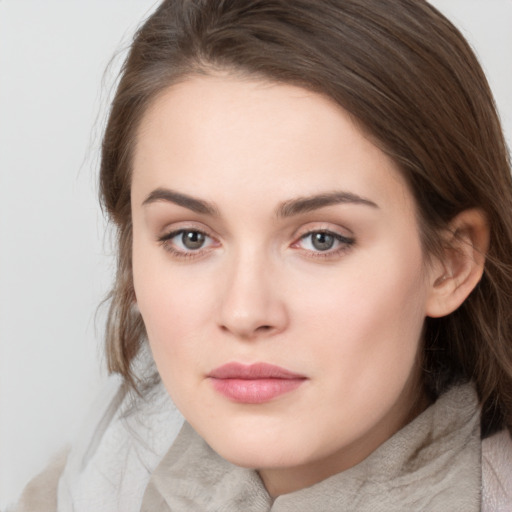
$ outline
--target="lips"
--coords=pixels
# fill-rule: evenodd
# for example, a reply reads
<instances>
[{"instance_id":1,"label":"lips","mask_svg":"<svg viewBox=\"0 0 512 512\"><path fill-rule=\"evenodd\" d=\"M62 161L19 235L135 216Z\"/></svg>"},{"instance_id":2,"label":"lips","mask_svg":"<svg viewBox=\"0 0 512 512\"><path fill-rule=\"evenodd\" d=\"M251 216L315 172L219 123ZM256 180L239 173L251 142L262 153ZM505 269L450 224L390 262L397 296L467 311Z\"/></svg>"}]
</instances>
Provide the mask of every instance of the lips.
<instances>
[{"instance_id":1,"label":"lips","mask_svg":"<svg viewBox=\"0 0 512 512\"><path fill-rule=\"evenodd\" d=\"M229 363L212 371L208 376L214 389L218 392L232 401L249 404L258 404L267 402L296 389L305 381L306 377L277 366L266 363L260 363L249 365L245 365L238 363Z\"/></svg>"}]
</instances>

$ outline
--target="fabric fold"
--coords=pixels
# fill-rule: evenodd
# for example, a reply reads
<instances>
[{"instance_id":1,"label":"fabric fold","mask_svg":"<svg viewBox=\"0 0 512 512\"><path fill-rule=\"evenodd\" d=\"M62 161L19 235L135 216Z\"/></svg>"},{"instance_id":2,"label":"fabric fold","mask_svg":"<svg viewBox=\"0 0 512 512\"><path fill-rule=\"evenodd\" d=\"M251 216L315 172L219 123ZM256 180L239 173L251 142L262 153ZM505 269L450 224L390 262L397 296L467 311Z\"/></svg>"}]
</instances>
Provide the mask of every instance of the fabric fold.
<instances>
[{"instance_id":1,"label":"fabric fold","mask_svg":"<svg viewBox=\"0 0 512 512\"><path fill-rule=\"evenodd\" d=\"M204 512L290 512L356 510L360 512L403 510L479 512L481 500L481 451L478 400L474 388L468 384L455 387L444 394L431 406L359 464L350 469L307 488L271 499L256 471L235 466L217 455L189 424L185 423L175 441L151 477L143 498L142 511Z\"/></svg>"}]
</instances>

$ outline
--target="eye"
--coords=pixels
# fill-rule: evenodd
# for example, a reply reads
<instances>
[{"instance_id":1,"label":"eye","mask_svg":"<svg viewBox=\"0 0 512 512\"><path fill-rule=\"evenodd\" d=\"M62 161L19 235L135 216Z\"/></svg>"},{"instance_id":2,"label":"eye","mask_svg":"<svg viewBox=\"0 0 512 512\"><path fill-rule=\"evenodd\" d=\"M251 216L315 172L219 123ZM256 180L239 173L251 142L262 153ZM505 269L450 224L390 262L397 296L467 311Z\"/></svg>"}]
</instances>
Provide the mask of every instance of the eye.
<instances>
[{"instance_id":1,"label":"eye","mask_svg":"<svg viewBox=\"0 0 512 512\"><path fill-rule=\"evenodd\" d=\"M181 234L176 236L183 248L191 250L197 250L203 247L206 241L207 237L205 234L198 231L183 231Z\"/></svg>"},{"instance_id":2,"label":"eye","mask_svg":"<svg viewBox=\"0 0 512 512\"><path fill-rule=\"evenodd\" d=\"M201 252L206 249L215 245L215 240L202 231L195 229L181 229L179 230L173 231L159 238L159 242L163 245L165 249L177 256L185 256L194 255Z\"/></svg>"},{"instance_id":3,"label":"eye","mask_svg":"<svg viewBox=\"0 0 512 512\"><path fill-rule=\"evenodd\" d=\"M315 253L337 254L338 252L346 250L354 244L355 240L337 233L325 230L318 230L309 232L300 237L299 241L294 244L294 246Z\"/></svg>"},{"instance_id":4,"label":"eye","mask_svg":"<svg viewBox=\"0 0 512 512\"><path fill-rule=\"evenodd\" d=\"M320 251L326 251L332 249L335 244L336 240L335 236L331 234L323 232L318 232L308 235L310 243L313 248Z\"/></svg>"}]
</instances>

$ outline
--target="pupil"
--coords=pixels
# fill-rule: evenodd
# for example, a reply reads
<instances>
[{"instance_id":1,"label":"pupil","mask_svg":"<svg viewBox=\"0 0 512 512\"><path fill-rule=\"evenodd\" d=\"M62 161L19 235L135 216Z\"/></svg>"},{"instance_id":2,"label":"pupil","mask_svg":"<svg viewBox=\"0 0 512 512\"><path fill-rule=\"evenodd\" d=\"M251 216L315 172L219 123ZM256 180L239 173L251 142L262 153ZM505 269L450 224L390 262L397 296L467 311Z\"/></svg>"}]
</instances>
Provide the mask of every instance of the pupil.
<instances>
[{"instance_id":1,"label":"pupil","mask_svg":"<svg viewBox=\"0 0 512 512\"><path fill-rule=\"evenodd\" d=\"M325 233L315 233L312 238L312 243L316 250L324 251L328 250L332 248L334 244L334 238L332 235Z\"/></svg>"},{"instance_id":2,"label":"pupil","mask_svg":"<svg viewBox=\"0 0 512 512\"><path fill-rule=\"evenodd\" d=\"M205 235L199 232L193 231L187 231L182 234L182 239L183 245L187 248L192 250L201 248L204 243L205 239Z\"/></svg>"}]
</instances>

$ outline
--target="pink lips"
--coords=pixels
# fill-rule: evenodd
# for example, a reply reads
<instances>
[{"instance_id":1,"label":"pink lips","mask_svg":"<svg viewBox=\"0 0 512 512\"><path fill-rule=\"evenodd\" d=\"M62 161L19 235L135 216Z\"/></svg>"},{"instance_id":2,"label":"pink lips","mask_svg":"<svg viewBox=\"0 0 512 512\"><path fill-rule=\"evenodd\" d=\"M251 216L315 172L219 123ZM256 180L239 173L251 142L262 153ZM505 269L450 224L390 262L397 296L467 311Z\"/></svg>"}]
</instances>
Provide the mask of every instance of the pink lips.
<instances>
[{"instance_id":1,"label":"pink lips","mask_svg":"<svg viewBox=\"0 0 512 512\"><path fill-rule=\"evenodd\" d=\"M257 404L267 402L283 394L290 392L297 388L305 381L306 377L296 374L277 366L265 363L260 363L249 365L245 365L238 363L229 363L212 371L208 376L215 390L230 399L236 402L250 404Z\"/></svg>"}]
</instances>

